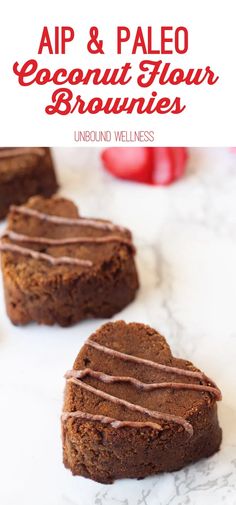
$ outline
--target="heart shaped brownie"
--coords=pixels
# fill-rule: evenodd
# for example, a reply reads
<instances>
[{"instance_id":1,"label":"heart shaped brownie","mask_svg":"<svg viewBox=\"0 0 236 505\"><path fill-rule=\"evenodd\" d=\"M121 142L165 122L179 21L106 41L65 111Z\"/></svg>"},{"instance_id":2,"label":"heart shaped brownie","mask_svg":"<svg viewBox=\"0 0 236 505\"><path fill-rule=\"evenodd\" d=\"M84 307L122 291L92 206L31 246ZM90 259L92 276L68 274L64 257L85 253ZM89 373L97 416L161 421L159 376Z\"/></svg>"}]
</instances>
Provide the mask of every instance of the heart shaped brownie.
<instances>
[{"instance_id":1,"label":"heart shaped brownie","mask_svg":"<svg viewBox=\"0 0 236 505\"><path fill-rule=\"evenodd\" d=\"M86 341L75 361L73 369L66 373L66 384L62 422L63 454L65 466L70 469L74 475L81 475L105 483L110 483L117 478L127 477L140 478L161 472L177 470L190 463L211 455L219 449L222 433L218 423L216 401L221 399L221 393L215 384L191 363L173 356L165 339L158 332L146 325L135 323L127 324L122 321L105 324Z\"/></svg>"},{"instance_id":2,"label":"heart shaped brownie","mask_svg":"<svg viewBox=\"0 0 236 505\"><path fill-rule=\"evenodd\" d=\"M134 259L134 248L130 231L109 221L83 218L79 216L77 208L71 201L56 197L48 199L38 196L30 199L25 206L12 206L8 218L8 228L1 240L0 247L2 254L2 266L7 313L14 324L24 324L33 321L50 325L56 323L62 326L68 326L82 319L92 317L109 317L118 312L133 300L138 286L138 279Z\"/></svg>"}]
</instances>

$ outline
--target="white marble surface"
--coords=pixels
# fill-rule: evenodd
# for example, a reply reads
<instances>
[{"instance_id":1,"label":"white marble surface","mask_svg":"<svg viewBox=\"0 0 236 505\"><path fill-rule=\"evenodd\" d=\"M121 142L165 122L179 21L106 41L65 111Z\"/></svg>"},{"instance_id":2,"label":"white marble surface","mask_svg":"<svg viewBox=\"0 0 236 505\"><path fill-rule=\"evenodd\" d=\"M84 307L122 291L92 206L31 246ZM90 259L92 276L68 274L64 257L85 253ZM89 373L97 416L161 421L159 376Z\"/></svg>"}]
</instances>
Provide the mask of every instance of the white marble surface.
<instances>
[{"instance_id":1,"label":"white marble surface","mask_svg":"<svg viewBox=\"0 0 236 505\"><path fill-rule=\"evenodd\" d=\"M212 457L175 473L162 475L139 481L125 479L107 487L79 477L73 477L62 465L59 421L64 383L63 374L70 367L84 340L102 321L88 321L68 329L40 327L33 324L22 328L16 328L6 319L1 285L0 301L0 505L165 505L236 504L236 240L236 157L225 150L193 150L187 176L178 183L168 188L147 187L115 180L100 168L96 149L56 149L55 156L60 176L62 193L76 200L85 215L109 218L132 229L138 250L137 259L141 285L136 301L115 317L131 321L147 322L166 334L175 354L192 360L217 382L223 391L223 401L219 408L220 422L225 432L221 451Z\"/></svg>"}]
</instances>

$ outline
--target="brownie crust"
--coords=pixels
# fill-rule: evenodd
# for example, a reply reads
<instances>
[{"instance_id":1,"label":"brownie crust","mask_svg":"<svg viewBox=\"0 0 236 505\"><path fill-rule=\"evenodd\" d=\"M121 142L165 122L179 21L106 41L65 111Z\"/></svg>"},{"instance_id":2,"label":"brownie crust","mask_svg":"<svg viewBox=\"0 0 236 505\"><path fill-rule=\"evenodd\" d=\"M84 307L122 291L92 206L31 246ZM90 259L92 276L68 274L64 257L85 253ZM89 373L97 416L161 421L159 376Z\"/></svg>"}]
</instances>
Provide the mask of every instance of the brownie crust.
<instances>
[{"instance_id":1,"label":"brownie crust","mask_svg":"<svg viewBox=\"0 0 236 505\"><path fill-rule=\"evenodd\" d=\"M110 483L119 478L140 478L161 472L177 470L202 458L210 456L219 450L222 437L222 433L218 423L216 401L221 396L218 387L188 361L174 358L164 337L150 327L136 323L127 324L122 321L107 323L91 336L81 350L74 363L73 370L66 374L67 380L65 392L62 420L63 458L65 466L71 470L74 475L81 475L102 483ZM142 362L133 362L91 346L91 341L125 354L183 370L200 373L200 377L191 377L157 369ZM133 409L133 405L165 414L158 421L142 412ZM146 390L148 384L167 382L172 382L171 386L160 389ZM185 383L186 390L176 387L176 382ZM108 397L100 396L100 390L113 397L111 402ZM168 415L177 416L178 422L168 420ZM128 409L121 401L129 401ZM138 382L139 387L133 383L133 378ZM143 381L141 390L139 381ZM201 387L195 390L193 386ZM118 403L113 399L118 397ZM117 383L114 377L118 376Z\"/></svg>"},{"instance_id":2,"label":"brownie crust","mask_svg":"<svg viewBox=\"0 0 236 505\"><path fill-rule=\"evenodd\" d=\"M38 148L0 148L0 220L5 217L11 204L21 204L28 200L29 197L39 194L49 197L57 190L58 186L51 156L50 149L46 147L40 147Z\"/></svg>"},{"instance_id":3,"label":"brownie crust","mask_svg":"<svg viewBox=\"0 0 236 505\"><path fill-rule=\"evenodd\" d=\"M8 217L8 226L7 233L13 232L17 234L18 241L7 236L3 240L3 245L12 244L17 247L26 247L41 255L38 259L11 251L2 251L2 266L6 306L8 315L12 322L17 325L23 325L33 321L43 324L51 325L56 323L62 326L68 326L86 318L97 317L104 318L109 317L118 312L133 300L138 286L138 279L134 259L134 252L129 231L118 228L115 232L117 241L109 242L114 232L90 226L84 218L81 226L55 223L34 216L22 214L13 207ZM71 201L61 198L46 199L38 196L30 199L23 209L30 209L53 216L75 220L79 218L77 207ZM71 238L77 240L81 235L87 239L92 243L57 244L34 243L18 240L22 234L42 240L46 239L63 241ZM53 263L56 259L67 256L69 263L51 264L40 257L44 254L49 255ZM73 261L84 261L85 265L74 264ZM106 221L93 220L102 226ZM106 241L102 243L95 242L102 239ZM85 266L87 261L90 267Z\"/></svg>"}]
</instances>

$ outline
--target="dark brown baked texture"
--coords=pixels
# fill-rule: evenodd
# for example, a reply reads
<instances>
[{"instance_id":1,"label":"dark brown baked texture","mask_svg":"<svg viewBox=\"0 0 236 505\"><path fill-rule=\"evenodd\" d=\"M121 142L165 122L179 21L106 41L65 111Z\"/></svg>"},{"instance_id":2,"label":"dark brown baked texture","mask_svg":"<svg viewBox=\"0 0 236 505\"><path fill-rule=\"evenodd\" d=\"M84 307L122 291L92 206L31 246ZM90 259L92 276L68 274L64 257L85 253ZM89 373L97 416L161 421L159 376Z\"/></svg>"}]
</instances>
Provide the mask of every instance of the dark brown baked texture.
<instances>
[{"instance_id":1,"label":"dark brown baked texture","mask_svg":"<svg viewBox=\"0 0 236 505\"><path fill-rule=\"evenodd\" d=\"M48 197L55 193L58 187L52 160L50 149L46 147L28 147L24 148L0 148L0 219L5 217L11 204L20 204L25 202L30 197L37 194L40 194Z\"/></svg>"},{"instance_id":2,"label":"dark brown baked texture","mask_svg":"<svg viewBox=\"0 0 236 505\"><path fill-rule=\"evenodd\" d=\"M85 318L98 317L102 318L109 317L118 312L133 300L138 286L138 279L134 259L134 249L130 232L126 229L115 225L108 221L93 219L79 218L77 207L71 201L61 198L46 199L39 196L31 198L25 206L16 207L12 205L8 218L8 227L0 243L0 250L2 250L2 267L6 305L8 316L14 324L20 325L35 321L39 323L51 325L57 323L62 326L68 326Z\"/></svg>"},{"instance_id":3,"label":"dark brown baked texture","mask_svg":"<svg viewBox=\"0 0 236 505\"><path fill-rule=\"evenodd\" d=\"M111 483L114 479L126 477L133 478L140 478L161 472L177 470L188 464L212 455L219 449L222 437L222 433L218 423L216 400L221 399L220 391L213 382L188 361L173 357L166 341L158 332L148 326L136 323L127 324L122 321L105 324L88 339L75 360L73 369L66 374L67 381L66 385L62 421L63 457L65 466L71 470L74 475L81 475L103 483Z\"/></svg>"}]
</instances>

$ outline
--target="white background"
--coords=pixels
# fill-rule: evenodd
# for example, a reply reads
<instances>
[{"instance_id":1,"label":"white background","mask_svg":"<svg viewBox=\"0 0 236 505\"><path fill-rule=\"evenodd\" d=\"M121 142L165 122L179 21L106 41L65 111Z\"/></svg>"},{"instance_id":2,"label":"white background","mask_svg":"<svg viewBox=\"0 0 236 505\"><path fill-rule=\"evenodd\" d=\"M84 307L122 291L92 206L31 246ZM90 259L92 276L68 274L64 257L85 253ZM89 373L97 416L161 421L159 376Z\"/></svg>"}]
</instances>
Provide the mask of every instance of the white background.
<instances>
[{"instance_id":1,"label":"white background","mask_svg":"<svg viewBox=\"0 0 236 505\"><path fill-rule=\"evenodd\" d=\"M0 505L236 505L236 384L235 371L236 349L236 199L236 156L225 150L193 150L185 177L177 183L165 188L152 187L113 179L100 167L97 150L90 149L59 149L54 152L61 185L61 193L79 203L81 215L108 218L131 229L137 249L137 263L140 280L140 289L134 302L113 318L146 323L156 328L165 335L175 355L191 360L217 382L223 393L223 400L219 405L219 418L223 431L223 443L220 451L212 457L188 466L181 471L152 477L142 480L122 480L106 486L81 477L74 477L63 467L60 434L60 421L64 384L63 374L71 367L84 341L105 320L89 320L70 328L48 327L31 324L24 327L14 327L6 316L0 278Z\"/></svg>"},{"instance_id":2,"label":"white background","mask_svg":"<svg viewBox=\"0 0 236 505\"><path fill-rule=\"evenodd\" d=\"M235 53L236 42L235 21L235 2L231 0L200 0L193 2L186 0L175 0L135 2L124 0L115 3L110 1L96 1L80 2L72 0L61 2L55 0L35 2L23 0L11 2L6 2L0 16L0 109L1 145L41 145L74 146L74 130L155 130L155 145L219 146L236 144L235 118L236 114L235 86L236 76ZM180 95L187 108L181 115L129 115L106 116L102 113L92 116L88 114L82 116L76 113L68 116L47 116L44 111L45 106L51 103L50 96L55 88L54 85L22 87L17 83L17 79L12 70L13 63L17 60L20 64L31 58L37 58L42 66L47 66L53 69L63 66L69 69L74 67L91 68L101 65L105 67L121 65L126 61L131 61L135 65L143 58L141 52L136 56L130 56L131 45L127 44L127 50L121 57L115 56L115 31L117 25L127 25L131 27L133 39L137 25L147 26L152 25L154 32L154 46L158 45L160 25L187 26L189 30L189 52L185 55L166 55L162 59L185 68L210 66L220 78L216 85L164 87L153 86L145 92L149 95L155 89L162 96L173 96ZM41 32L44 25L51 27L66 25L72 26L76 31L76 39L70 44L67 55L37 55ZM140 91L133 80L126 90L119 87L107 86L103 89L97 86L78 86L75 94L81 94L85 100L94 96L100 91L100 96L140 96ZM104 41L105 56L90 56L85 49L89 33L89 26L97 25L100 29L100 36Z\"/></svg>"}]
</instances>

